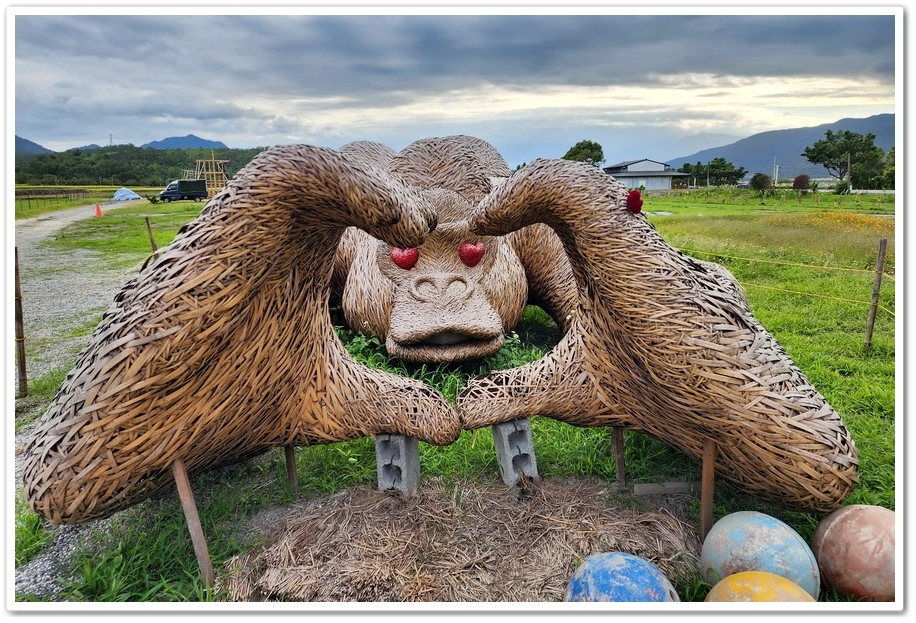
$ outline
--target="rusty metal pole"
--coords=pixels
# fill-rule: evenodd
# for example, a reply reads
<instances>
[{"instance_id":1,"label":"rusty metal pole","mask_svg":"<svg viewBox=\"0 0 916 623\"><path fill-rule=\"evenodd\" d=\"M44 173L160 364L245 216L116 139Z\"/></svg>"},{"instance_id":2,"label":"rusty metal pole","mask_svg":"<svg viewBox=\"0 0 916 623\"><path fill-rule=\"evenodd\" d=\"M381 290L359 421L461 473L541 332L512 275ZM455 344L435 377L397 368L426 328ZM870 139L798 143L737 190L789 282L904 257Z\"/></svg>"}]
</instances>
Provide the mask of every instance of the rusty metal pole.
<instances>
[{"instance_id":1,"label":"rusty metal pole","mask_svg":"<svg viewBox=\"0 0 916 623\"><path fill-rule=\"evenodd\" d=\"M28 393L28 388L26 362L24 328L20 279L18 253L18 246L15 249L15 268L14 272L15 292L15 337L17 349L18 367L18 386L19 396L24 398Z\"/></svg>"}]
</instances>

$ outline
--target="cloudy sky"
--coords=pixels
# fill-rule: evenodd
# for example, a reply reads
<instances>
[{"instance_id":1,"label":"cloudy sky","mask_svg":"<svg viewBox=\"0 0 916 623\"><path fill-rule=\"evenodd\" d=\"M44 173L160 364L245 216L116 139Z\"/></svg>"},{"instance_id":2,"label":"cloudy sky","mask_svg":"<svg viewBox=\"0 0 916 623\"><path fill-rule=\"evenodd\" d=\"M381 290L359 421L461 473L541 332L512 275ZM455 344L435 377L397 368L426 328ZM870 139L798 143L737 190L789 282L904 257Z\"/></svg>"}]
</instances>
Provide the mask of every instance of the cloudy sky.
<instances>
[{"instance_id":1,"label":"cloudy sky","mask_svg":"<svg viewBox=\"0 0 916 623\"><path fill-rule=\"evenodd\" d=\"M238 148L302 142L336 148L351 140L372 139L396 149L427 135L472 134L492 142L512 167L539 157L559 157L583 138L601 143L608 163L641 158L669 160L764 131L818 125L846 118L898 112L898 37L902 36L902 9L791 8L772 6L754 8L667 8L584 7L577 15L564 8L464 9L449 15L423 14L422 10L362 7L352 15L318 14L315 8L282 9L272 14L242 7L176 14L181 8L75 10L79 15L28 7L7 9L13 60L7 90L13 110L15 134L57 151L89 144L145 143L190 133Z\"/></svg>"}]
</instances>

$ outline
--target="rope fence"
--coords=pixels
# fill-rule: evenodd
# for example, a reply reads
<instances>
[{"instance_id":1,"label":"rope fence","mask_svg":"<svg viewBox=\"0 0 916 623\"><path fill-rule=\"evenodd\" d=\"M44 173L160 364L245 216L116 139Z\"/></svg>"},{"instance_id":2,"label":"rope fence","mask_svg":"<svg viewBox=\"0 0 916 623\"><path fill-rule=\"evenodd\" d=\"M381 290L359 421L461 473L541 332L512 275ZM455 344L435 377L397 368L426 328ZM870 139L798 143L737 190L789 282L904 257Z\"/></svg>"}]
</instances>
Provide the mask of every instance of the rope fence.
<instances>
[{"instance_id":1,"label":"rope fence","mask_svg":"<svg viewBox=\"0 0 916 623\"><path fill-rule=\"evenodd\" d=\"M895 313L879 303L880 287L884 276L894 282L893 276L885 273L884 266L887 243L887 238L880 238L875 270L815 265L758 258L750 258L686 248L681 249L683 252L701 254L718 258L725 258L753 262L805 268L815 270L825 270L846 271L870 274L874 274L874 280L871 295L871 300L867 301L780 288L747 282L741 282L742 286L782 292L818 298L828 299L865 305L869 305L869 313L866 325L866 333L864 347L870 347L876 312L880 309L895 318Z\"/></svg>"},{"instance_id":2,"label":"rope fence","mask_svg":"<svg viewBox=\"0 0 916 623\"><path fill-rule=\"evenodd\" d=\"M860 304L867 305L871 305L871 301L866 301L826 295L787 289L750 283L742 283L742 286L748 286L763 289L813 297ZM878 308L892 316L896 316L894 312L879 304Z\"/></svg>"},{"instance_id":3,"label":"rope fence","mask_svg":"<svg viewBox=\"0 0 916 623\"><path fill-rule=\"evenodd\" d=\"M817 270L825 270L846 271L867 274L875 274L874 270L796 263L728 255L716 252L709 252L696 249L682 248L681 250L685 252L752 262L807 268ZM741 286L746 287L751 287L813 297L867 305L872 305L871 301L846 298L787 289L741 281ZM895 316L894 312L879 304L876 306L891 316ZM883 277L895 282L894 276L882 271Z\"/></svg>"},{"instance_id":4,"label":"rope fence","mask_svg":"<svg viewBox=\"0 0 916 623\"><path fill-rule=\"evenodd\" d=\"M763 263L798 267L822 270L847 271L868 274L873 274L874 270L831 266L807 264L774 260L769 260L761 258L751 258L739 256L734 256L716 252L711 252L687 248L680 248L681 251L689 253L697 253L712 256L758 263ZM894 276L887 273L883 273L886 278L893 280Z\"/></svg>"}]
</instances>

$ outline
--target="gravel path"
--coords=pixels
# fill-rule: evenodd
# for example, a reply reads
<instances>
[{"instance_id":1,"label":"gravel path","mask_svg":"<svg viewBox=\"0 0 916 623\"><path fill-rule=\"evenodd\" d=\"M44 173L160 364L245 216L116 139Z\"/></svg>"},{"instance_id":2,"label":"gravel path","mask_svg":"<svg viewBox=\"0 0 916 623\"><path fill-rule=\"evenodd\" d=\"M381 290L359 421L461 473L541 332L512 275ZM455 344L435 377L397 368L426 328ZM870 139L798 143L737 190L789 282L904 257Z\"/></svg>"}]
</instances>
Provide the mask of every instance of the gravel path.
<instances>
[{"instance_id":1,"label":"gravel path","mask_svg":"<svg viewBox=\"0 0 916 623\"><path fill-rule=\"evenodd\" d=\"M88 335L70 336L75 331L85 332L109 306L114 296L129 279L137 273L136 269L113 269L104 267L98 260L99 252L82 249L66 252L49 249L44 243L65 226L77 221L95 217L95 206L86 206L15 221L15 240L18 253L23 311L23 321L27 350L26 372L29 379L37 378L73 359L78 351L88 342ZM14 370L15 378L18 384L18 370ZM138 203L130 202L117 207Z\"/></svg>"},{"instance_id":2,"label":"gravel path","mask_svg":"<svg viewBox=\"0 0 916 623\"><path fill-rule=\"evenodd\" d=\"M89 342L91 330L125 283L137 273L137 267L126 269L111 269L100 265L98 252L83 250L63 252L48 247L44 243L67 225L77 221L96 217L95 206L91 205L15 221L15 242L18 255L26 349L26 371L28 380L34 380L52 370L72 364L78 354ZM52 601L62 588L71 555L80 542L88 538L91 531L105 528L108 519L78 525L53 527L54 542L39 556L15 571L15 594L28 593ZM17 432L15 438L15 481L17 490L21 482L20 454L35 426L26 426ZM26 399L17 399L16 417L31 417L44 406ZM137 201L114 204L102 204L103 213L112 208L134 205ZM14 387L18 388L19 366L11 366Z\"/></svg>"}]
</instances>

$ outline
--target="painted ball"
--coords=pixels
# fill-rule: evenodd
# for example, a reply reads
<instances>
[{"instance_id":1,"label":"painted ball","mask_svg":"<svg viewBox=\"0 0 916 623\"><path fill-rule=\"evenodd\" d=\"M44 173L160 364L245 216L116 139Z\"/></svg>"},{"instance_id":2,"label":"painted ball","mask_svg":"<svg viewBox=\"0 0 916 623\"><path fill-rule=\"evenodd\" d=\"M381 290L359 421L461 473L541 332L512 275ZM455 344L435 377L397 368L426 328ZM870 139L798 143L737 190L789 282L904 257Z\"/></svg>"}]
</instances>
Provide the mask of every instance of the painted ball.
<instances>
[{"instance_id":1,"label":"painted ball","mask_svg":"<svg viewBox=\"0 0 916 623\"><path fill-rule=\"evenodd\" d=\"M705 598L705 602L812 602L816 601L805 589L784 577L765 571L744 571L728 576L717 583L710 591Z\"/></svg>"},{"instance_id":2,"label":"painted ball","mask_svg":"<svg viewBox=\"0 0 916 623\"><path fill-rule=\"evenodd\" d=\"M842 595L870 601L895 601L895 512L880 506L864 505L849 505L834 511L821 520L811 538L811 546L819 565L824 585L833 589Z\"/></svg>"},{"instance_id":3,"label":"painted ball","mask_svg":"<svg viewBox=\"0 0 916 623\"><path fill-rule=\"evenodd\" d=\"M592 554L578 567L569 580L564 601L571 602L679 602L680 600L670 581L656 565L638 556L620 552Z\"/></svg>"},{"instance_id":4,"label":"painted ball","mask_svg":"<svg viewBox=\"0 0 916 623\"><path fill-rule=\"evenodd\" d=\"M792 528L777 518L755 511L740 511L722 517L712 527L704 540L701 552L701 573L709 583L714 585L728 576L745 571L765 571L785 578L802 587L814 600L818 599L820 588L820 573L816 558L805 540Z\"/></svg>"}]
</instances>

